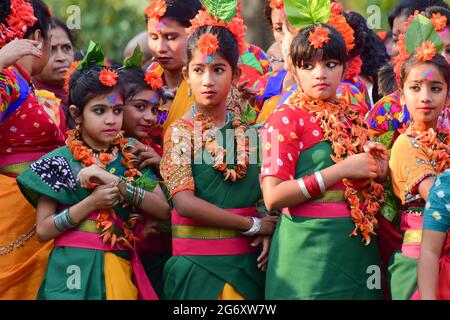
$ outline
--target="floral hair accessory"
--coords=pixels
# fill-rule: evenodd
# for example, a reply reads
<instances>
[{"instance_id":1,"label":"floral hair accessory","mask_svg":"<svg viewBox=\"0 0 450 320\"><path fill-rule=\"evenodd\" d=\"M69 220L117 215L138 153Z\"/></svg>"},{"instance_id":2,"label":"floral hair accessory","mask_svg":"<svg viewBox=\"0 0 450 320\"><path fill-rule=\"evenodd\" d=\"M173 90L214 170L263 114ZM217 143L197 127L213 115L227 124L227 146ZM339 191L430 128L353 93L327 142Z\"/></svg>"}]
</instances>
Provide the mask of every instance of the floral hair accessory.
<instances>
[{"instance_id":1,"label":"floral hair accessory","mask_svg":"<svg viewBox=\"0 0 450 320\"><path fill-rule=\"evenodd\" d=\"M436 48L433 42L429 41L425 41L422 45L422 46L416 49L416 52L415 57L420 61L424 62L432 60L433 58L437 53Z\"/></svg>"},{"instance_id":2,"label":"floral hair accessory","mask_svg":"<svg viewBox=\"0 0 450 320\"><path fill-rule=\"evenodd\" d=\"M284 5L283 0L270 0L269 3L271 9L283 9L284 7Z\"/></svg>"},{"instance_id":3,"label":"floral hair accessory","mask_svg":"<svg viewBox=\"0 0 450 320\"><path fill-rule=\"evenodd\" d=\"M147 71L145 77L145 79L146 83L150 86L153 91L155 91L161 88L163 85L164 84L162 78L159 74L156 73L151 71Z\"/></svg>"},{"instance_id":4,"label":"floral hair accessory","mask_svg":"<svg viewBox=\"0 0 450 320\"><path fill-rule=\"evenodd\" d=\"M214 54L219 48L219 44L217 36L210 33L206 33L202 35L201 35L197 43L197 45L201 53L206 56L210 56Z\"/></svg>"},{"instance_id":5,"label":"floral hair accessory","mask_svg":"<svg viewBox=\"0 0 450 320\"><path fill-rule=\"evenodd\" d=\"M34 11L32 5L26 0L11 0L10 9L10 14L5 18L6 23L0 23L0 48L16 38L22 39L28 28L33 26L36 23L37 19L34 15Z\"/></svg>"},{"instance_id":6,"label":"floral hair accessory","mask_svg":"<svg viewBox=\"0 0 450 320\"><path fill-rule=\"evenodd\" d=\"M314 31L310 32L308 40L313 47L317 49L322 48L324 44L328 43L330 39L329 36L329 31L327 28L321 27L316 27Z\"/></svg>"},{"instance_id":7,"label":"floral hair accessory","mask_svg":"<svg viewBox=\"0 0 450 320\"><path fill-rule=\"evenodd\" d=\"M146 17L150 20L155 20L159 22L159 21L165 14L167 10L167 6L164 0L152 0L150 4L147 7L145 11Z\"/></svg>"},{"instance_id":8,"label":"floral hair accessory","mask_svg":"<svg viewBox=\"0 0 450 320\"><path fill-rule=\"evenodd\" d=\"M64 88L66 93L70 93L69 92L70 79L75 70L76 70L81 63L81 61L74 61L69 68L66 73L64 79Z\"/></svg>"},{"instance_id":9,"label":"floral hair accessory","mask_svg":"<svg viewBox=\"0 0 450 320\"><path fill-rule=\"evenodd\" d=\"M331 10L332 14L337 15L341 15L343 11L343 8L341 3L337 2L333 2L331 5Z\"/></svg>"},{"instance_id":10,"label":"floral hair accessory","mask_svg":"<svg viewBox=\"0 0 450 320\"><path fill-rule=\"evenodd\" d=\"M99 76L99 81L105 86L109 87L113 87L117 84L118 76L117 72L115 70L107 69L109 68L105 68L101 70Z\"/></svg>"},{"instance_id":11,"label":"floral hair accessory","mask_svg":"<svg viewBox=\"0 0 450 320\"><path fill-rule=\"evenodd\" d=\"M241 54L245 53L246 50L245 35L247 29L242 19L236 16L238 0L201 0L206 10L200 10L196 17L190 21L192 26L186 30L190 37L198 28L206 26L221 26L227 28L232 33L236 40Z\"/></svg>"},{"instance_id":12,"label":"floral hair accessory","mask_svg":"<svg viewBox=\"0 0 450 320\"><path fill-rule=\"evenodd\" d=\"M442 15L439 13L433 13L432 16L431 20L433 24L436 31L439 32L443 31L447 26L447 17Z\"/></svg>"}]
</instances>

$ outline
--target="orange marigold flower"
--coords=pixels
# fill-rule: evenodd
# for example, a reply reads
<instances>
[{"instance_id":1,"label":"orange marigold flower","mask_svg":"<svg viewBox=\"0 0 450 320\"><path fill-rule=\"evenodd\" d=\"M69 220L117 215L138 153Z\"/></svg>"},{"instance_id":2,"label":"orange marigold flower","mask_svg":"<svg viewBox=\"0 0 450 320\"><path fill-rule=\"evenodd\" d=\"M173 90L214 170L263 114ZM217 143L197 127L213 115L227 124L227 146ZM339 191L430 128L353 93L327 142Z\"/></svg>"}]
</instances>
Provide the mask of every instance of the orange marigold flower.
<instances>
[{"instance_id":1,"label":"orange marigold flower","mask_svg":"<svg viewBox=\"0 0 450 320\"><path fill-rule=\"evenodd\" d=\"M337 2L333 2L331 5L331 11L333 15L341 15L343 10L342 4Z\"/></svg>"},{"instance_id":2,"label":"orange marigold flower","mask_svg":"<svg viewBox=\"0 0 450 320\"><path fill-rule=\"evenodd\" d=\"M328 43L330 39L329 36L329 30L325 28L321 27L316 27L314 31L310 32L308 40L315 49L322 48L324 44Z\"/></svg>"},{"instance_id":3,"label":"orange marigold flower","mask_svg":"<svg viewBox=\"0 0 450 320\"><path fill-rule=\"evenodd\" d=\"M72 75L76 69L81 63L81 61L74 61L68 69L65 75L64 82L64 88L67 94L68 92L69 94L69 89L70 79Z\"/></svg>"},{"instance_id":4,"label":"orange marigold flower","mask_svg":"<svg viewBox=\"0 0 450 320\"><path fill-rule=\"evenodd\" d=\"M155 20L159 21L165 14L167 10L167 6L164 0L153 0L147 7L145 11L147 18L151 20Z\"/></svg>"},{"instance_id":5,"label":"orange marigold flower","mask_svg":"<svg viewBox=\"0 0 450 320\"><path fill-rule=\"evenodd\" d=\"M197 46L200 51L203 55L210 56L214 54L219 48L219 43L216 35L215 35L209 33L208 33L201 35L197 43Z\"/></svg>"},{"instance_id":6,"label":"orange marigold flower","mask_svg":"<svg viewBox=\"0 0 450 320\"><path fill-rule=\"evenodd\" d=\"M283 0L270 0L270 8L273 9L280 9L284 8L284 5Z\"/></svg>"},{"instance_id":7,"label":"orange marigold flower","mask_svg":"<svg viewBox=\"0 0 450 320\"><path fill-rule=\"evenodd\" d=\"M329 20L328 24L334 27L342 36L345 42L347 50L347 52L351 51L354 47L355 46L354 31L347 22L344 16L340 15L332 15Z\"/></svg>"},{"instance_id":8,"label":"orange marigold flower","mask_svg":"<svg viewBox=\"0 0 450 320\"><path fill-rule=\"evenodd\" d=\"M111 87L115 86L117 83L118 75L116 71L105 68L102 70L101 71L99 76L99 80L104 86Z\"/></svg>"},{"instance_id":9,"label":"orange marigold flower","mask_svg":"<svg viewBox=\"0 0 450 320\"><path fill-rule=\"evenodd\" d=\"M425 41L422 45L422 46L416 49L416 53L415 56L418 60L423 62L432 60L433 58L437 53L436 48L433 42L429 41Z\"/></svg>"},{"instance_id":10,"label":"orange marigold flower","mask_svg":"<svg viewBox=\"0 0 450 320\"><path fill-rule=\"evenodd\" d=\"M436 31L439 32L443 31L447 26L447 17L445 16L443 16L439 13L433 13L432 16L431 20L433 24Z\"/></svg>"},{"instance_id":11,"label":"orange marigold flower","mask_svg":"<svg viewBox=\"0 0 450 320\"><path fill-rule=\"evenodd\" d=\"M148 71L145 76L145 79L146 83L150 86L152 90L157 90L163 86L163 81L160 75L154 72Z\"/></svg>"}]
</instances>

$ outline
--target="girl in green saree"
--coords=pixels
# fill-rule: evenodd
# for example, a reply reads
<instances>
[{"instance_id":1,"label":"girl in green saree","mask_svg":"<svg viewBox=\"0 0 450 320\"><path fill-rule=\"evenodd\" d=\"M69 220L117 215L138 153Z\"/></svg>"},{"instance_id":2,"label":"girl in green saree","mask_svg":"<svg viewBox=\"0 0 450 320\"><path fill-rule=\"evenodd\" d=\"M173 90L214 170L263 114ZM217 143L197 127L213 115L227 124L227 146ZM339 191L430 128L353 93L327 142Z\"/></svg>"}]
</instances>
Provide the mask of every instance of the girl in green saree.
<instances>
[{"instance_id":1,"label":"girl in green saree","mask_svg":"<svg viewBox=\"0 0 450 320\"><path fill-rule=\"evenodd\" d=\"M77 130L70 132L65 146L46 155L32 165L17 178L20 188L26 197L37 209L37 221L36 232L40 241L46 241L55 238L55 246L50 255L46 273L38 295L39 299L150 299L158 299L143 270L135 251L135 245L140 236L140 213L146 213L158 219L168 219L168 204L161 189L155 185L152 171L135 169L135 156L128 151L134 140L123 138L121 131L123 99L117 79L116 69L105 67L103 63L103 53L97 45L91 43L86 57L70 77L69 95L70 113L77 124Z\"/></svg>"},{"instance_id":2,"label":"girl in green saree","mask_svg":"<svg viewBox=\"0 0 450 320\"><path fill-rule=\"evenodd\" d=\"M239 106L226 101L232 85L238 82L240 74L238 66L239 50L244 35L239 31L240 22L234 19L221 25L196 25L188 42L187 65L183 70L184 76L190 86L196 101L189 112L181 119L173 123L165 135L163 159L161 165L161 173L172 198L174 206L172 213L172 237L173 255L166 264L164 272L165 294L168 299L262 299L264 292L264 275L258 267L263 268L266 261L268 242L262 237L256 238L252 236L268 236L272 234L276 217L258 218L255 204L261 197L258 175L258 164L249 164L248 158L255 154L246 147L244 133L248 125L242 121L238 113ZM258 257L256 246L264 241L263 253ZM201 14L208 22L214 19L202 10ZM234 108L235 113L227 112L227 108ZM224 163L225 153L228 161ZM238 163L233 166L226 163ZM229 27L234 23L235 29Z\"/></svg>"}]
</instances>

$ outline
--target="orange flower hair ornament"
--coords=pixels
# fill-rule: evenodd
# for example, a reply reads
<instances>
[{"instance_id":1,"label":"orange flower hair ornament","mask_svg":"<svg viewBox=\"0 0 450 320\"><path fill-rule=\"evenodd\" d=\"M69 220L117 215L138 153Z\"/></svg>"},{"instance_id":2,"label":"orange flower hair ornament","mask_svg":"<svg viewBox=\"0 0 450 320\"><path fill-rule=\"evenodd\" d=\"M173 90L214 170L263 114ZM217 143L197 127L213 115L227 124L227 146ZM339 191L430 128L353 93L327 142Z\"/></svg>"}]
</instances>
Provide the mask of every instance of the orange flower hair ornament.
<instances>
[{"instance_id":1,"label":"orange flower hair ornament","mask_svg":"<svg viewBox=\"0 0 450 320\"><path fill-rule=\"evenodd\" d=\"M284 5L283 0L270 0L269 3L271 9L283 9L284 7Z\"/></svg>"},{"instance_id":2,"label":"orange flower hair ornament","mask_svg":"<svg viewBox=\"0 0 450 320\"><path fill-rule=\"evenodd\" d=\"M445 16L443 16L439 13L433 13L432 16L431 20L436 31L439 32L444 31L447 26L447 17Z\"/></svg>"},{"instance_id":3,"label":"orange flower hair ornament","mask_svg":"<svg viewBox=\"0 0 450 320\"><path fill-rule=\"evenodd\" d=\"M76 70L81 63L81 61L74 61L69 68L66 73L64 79L64 88L66 93L70 93L69 92L70 79L75 70Z\"/></svg>"},{"instance_id":4,"label":"orange flower hair ornament","mask_svg":"<svg viewBox=\"0 0 450 320\"><path fill-rule=\"evenodd\" d=\"M424 62L432 60L433 58L437 53L436 48L433 42L429 41L425 41L422 45L422 46L416 49L416 52L415 57L420 61Z\"/></svg>"},{"instance_id":5,"label":"orange flower hair ornament","mask_svg":"<svg viewBox=\"0 0 450 320\"><path fill-rule=\"evenodd\" d=\"M114 87L117 83L118 79L118 75L116 71L106 68L105 68L101 70L99 76L99 81L105 86L110 87Z\"/></svg>"},{"instance_id":6,"label":"orange flower hair ornament","mask_svg":"<svg viewBox=\"0 0 450 320\"><path fill-rule=\"evenodd\" d=\"M154 20L159 22L162 17L164 16L167 10L167 6L164 0L152 0L145 10L146 17L150 20Z\"/></svg>"},{"instance_id":7,"label":"orange flower hair ornament","mask_svg":"<svg viewBox=\"0 0 450 320\"><path fill-rule=\"evenodd\" d=\"M329 31L327 28L321 27L316 27L314 31L310 32L308 40L310 43L315 49L322 48L324 44L328 43L330 39L329 36Z\"/></svg>"},{"instance_id":8,"label":"orange flower hair ornament","mask_svg":"<svg viewBox=\"0 0 450 320\"><path fill-rule=\"evenodd\" d=\"M11 0L10 9L10 14L5 18L6 23L0 23L0 48L16 38L22 39L28 28L33 26L36 23L37 19L34 15L34 11L32 6L28 0Z\"/></svg>"},{"instance_id":9,"label":"orange flower hair ornament","mask_svg":"<svg viewBox=\"0 0 450 320\"><path fill-rule=\"evenodd\" d=\"M206 33L202 35L201 35L198 40L197 45L198 48L202 54L208 57L212 56L219 48L219 42L217 36L210 33Z\"/></svg>"},{"instance_id":10,"label":"orange flower hair ornament","mask_svg":"<svg viewBox=\"0 0 450 320\"><path fill-rule=\"evenodd\" d=\"M150 86L153 91L155 91L159 89L163 86L163 82L162 77L158 74L154 72L151 71L147 71L145 78L146 83Z\"/></svg>"}]
</instances>

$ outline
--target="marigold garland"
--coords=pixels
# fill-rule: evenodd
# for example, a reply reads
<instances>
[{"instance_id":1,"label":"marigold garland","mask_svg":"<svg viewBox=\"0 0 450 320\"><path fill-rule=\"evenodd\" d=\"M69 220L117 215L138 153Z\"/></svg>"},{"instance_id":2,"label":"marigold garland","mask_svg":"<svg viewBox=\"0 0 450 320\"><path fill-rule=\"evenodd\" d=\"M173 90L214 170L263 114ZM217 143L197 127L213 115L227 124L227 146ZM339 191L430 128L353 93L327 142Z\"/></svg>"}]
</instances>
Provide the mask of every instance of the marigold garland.
<instances>
[{"instance_id":1,"label":"marigold garland","mask_svg":"<svg viewBox=\"0 0 450 320\"><path fill-rule=\"evenodd\" d=\"M210 56L214 54L219 48L219 42L217 36L210 33L205 33L199 37L197 44L197 46L201 53L206 56Z\"/></svg>"},{"instance_id":2,"label":"marigold garland","mask_svg":"<svg viewBox=\"0 0 450 320\"><path fill-rule=\"evenodd\" d=\"M335 163L339 163L349 156L364 152L364 145L371 139L369 131L362 117L350 108L340 104L334 104L311 98L300 90L297 90L290 99L290 104L306 110L315 116L323 132L323 139L330 143L334 153L331 157ZM371 242L371 234L376 235L374 229L378 226L378 222L375 216L378 212L384 200L384 190L383 186L370 179L365 182L361 191L364 202L361 203L358 192L353 186L356 182L349 179L344 179L343 182L346 187L345 193L345 197L350 205L351 217L355 224L355 228L349 236L356 236L360 231L367 245Z\"/></svg>"},{"instance_id":3,"label":"marigold garland","mask_svg":"<svg viewBox=\"0 0 450 320\"><path fill-rule=\"evenodd\" d=\"M150 20L159 21L165 14L167 10L167 6L164 0L153 0L147 7L145 11L146 17Z\"/></svg>"},{"instance_id":4,"label":"marigold garland","mask_svg":"<svg viewBox=\"0 0 450 320\"><path fill-rule=\"evenodd\" d=\"M114 222L117 218L113 208L100 210L96 220L96 227L102 231L101 236L104 244L109 243L113 248L116 243L119 247L124 246L134 251L136 241L140 239L134 235L133 231L137 225L139 219L138 215L130 215L128 222L123 224L123 235L119 237L113 232ZM94 156L95 152L84 143L78 130L72 130L68 132L66 144L76 160L80 161L84 168L96 164L105 169L109 163L113 160L114 156L113 152L99 152L98 159ZM125 176L128 182L132 182L142 175L134 166L137 158L135 155L127 151L130 145L128 139L124 138L121 132L110 145L120 150L123 155L121 162L127 169L125 172ZM91 183L87 185L89 189L93 189L97 186Z\"/></svg>"},{"instance_id":5,"label":"marigold garland","mask_svg":"<svg viewBox=\"0 0 450 320\"><path fill-rule=\"evenodd\" d=\"M326 28L320 27L316 27L313 32L310 32L308 39L308 40L313 47L317 49L322 48L324 44L328 43L330 39L329 36L329 30Z\"/></svg>"},{"instance_id":6,"label":"marigold garland","mask_svg":"<svg viewBox=\"0 0 450 320\"><path fill-rule=\"evenodd\" d=\"M147 71L145 75L145 79L146 83L150 86L153 91L155 91L159 89L164 85L162 77L158 74L154 72L151 71Z\"/></svg>"},{"instance_id":7,"label":"marigold garland","mask_svg":"<svg viewBox=\"0 0 450 320\"><path fill-rule=\"evenodd\" d=\"M351 51L354 47L355 46L354 31L351 27L347 22L344 16L340 15L332 14L328 22L326 23L328 24L335 28L342 36L346 45L347 53Z\"/></svg>"},{"instance_id":8,"label":"marigold garland","mask_svg":"<svg viewBox=\"0 0 450 320\"><path fill-rule=\"evenodd\" d=\"M347 61L347 64L345 70L345 74L344 79L351 79L356 76L360 74L361 72L362 67L363 63L361 58L360 55L359 55Z\"/></svg>"},{"instance_id":9,"label":"marigold garland","mask_svg":"<svg viewBox=\"0 0 450 320\"><path fill-rule=\"evenodd\" d=\"M117 83L118 75L116 71L107 68L103 68L100 72L99 77L99 81L105 86L110 87L114 87Z\"/></svg>"},{"instance_id":10,"label":"marigold garland","mask_svg":"<svg viewBox=\"0 0 450 320\"><path fill-rule=\"evenodd\" d=\"M26 0L11 0L10 9L10 14L5 18L6 23L0 23L0 48L16 38L22 39L29 27L31 27L36 23L37 19L34 15L34 11L32 5Z\"/></svg>"},{"instance_id":11,"label":"marigold garland","mask_svg":"<svg viewBox=\"0 0 450 320\"><path fill-rule=\"evenodd\" d=\"M65 91L67 94L69 93L70 79L72 75L77 68L81 63L81 61L74 61L70 66L67 71L64 78L64 87Z\"/></svg>"}]
</instances>

